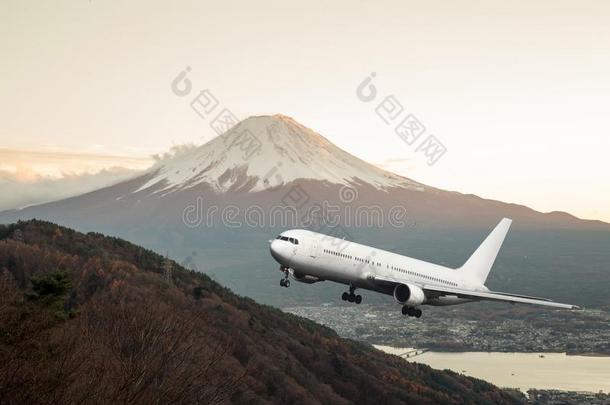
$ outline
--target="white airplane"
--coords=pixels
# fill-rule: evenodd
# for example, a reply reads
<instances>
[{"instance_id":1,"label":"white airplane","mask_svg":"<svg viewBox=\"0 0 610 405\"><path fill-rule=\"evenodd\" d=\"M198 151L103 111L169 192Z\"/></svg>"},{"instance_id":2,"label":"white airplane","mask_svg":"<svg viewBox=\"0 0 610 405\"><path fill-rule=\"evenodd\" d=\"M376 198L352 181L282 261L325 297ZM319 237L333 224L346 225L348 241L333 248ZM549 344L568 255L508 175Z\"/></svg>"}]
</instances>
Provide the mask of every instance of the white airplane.
<instances>
[{"instance_id":1,"label":"white airplane","mask_svg":"<svg viewBox=\"0 0 610 405\"><path fill-rule=\"evenodd\" d=\"M512 220L504 218L483 242L462 267L454 269L404 256L368 246L305 230L292 230L284 232L274 240L270 241L270 251L273 258L280 263L280 270L285 274L279 284L284 287L290 287L290 275L297 281L310 284L326 280L349 285L349 292L343 292L342 300L361 304L362 296L354 294L357 288L374 291L393 296L396 302L402 305L402 314L419 318L422 314L420 305L444 306L486 300L537 305L574 310L579 306L557 303L548 299L491 291L484 285L486 280L511 224Z\"/></svg>"}]
</instances>

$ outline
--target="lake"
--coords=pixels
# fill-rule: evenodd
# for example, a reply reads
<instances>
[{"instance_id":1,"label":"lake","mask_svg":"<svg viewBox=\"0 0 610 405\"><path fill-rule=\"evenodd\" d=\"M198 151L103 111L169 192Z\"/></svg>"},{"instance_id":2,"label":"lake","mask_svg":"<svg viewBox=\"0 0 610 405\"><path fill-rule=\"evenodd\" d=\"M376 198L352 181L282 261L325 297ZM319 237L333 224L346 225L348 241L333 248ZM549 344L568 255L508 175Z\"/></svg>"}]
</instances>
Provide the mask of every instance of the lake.
<instances>
[{"instance_id":1,"label":"lake","mask_svg":"<svg viewBox=\"0 0 610 405\"><path fill-rule=\"evenodd\" d=\"M524 392L531 388L544 389L556 389L568 391L610 392L610 357L569 356L565 354L553 353L489 353L473 352L457 353L427 352L405 360L425 364L437 369L447 369L470 376L482 379L501 387L517 388ZM374 345L376 348L390 354L400 355L415 349Z\"/></svg>"}]
</instances>

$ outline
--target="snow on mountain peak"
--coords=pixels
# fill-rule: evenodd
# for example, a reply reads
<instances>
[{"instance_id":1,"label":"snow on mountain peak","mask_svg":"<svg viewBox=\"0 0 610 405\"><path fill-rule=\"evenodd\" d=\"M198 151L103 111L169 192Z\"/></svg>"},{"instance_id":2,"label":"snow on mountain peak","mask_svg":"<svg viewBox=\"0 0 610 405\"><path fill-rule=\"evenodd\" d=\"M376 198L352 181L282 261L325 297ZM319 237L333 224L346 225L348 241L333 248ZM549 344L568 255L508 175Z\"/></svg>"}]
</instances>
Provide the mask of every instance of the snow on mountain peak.
<instances>
[{"instance_id":1,"label":"snow on mountain peak","mask_svg":"<svg viewBox=\"0 0 610 405\"><path fill-rule=\"evenodd\" d=\"M352 184L367 183L378 189L398 187L423 188L420 184L386 171L353 156L333 144L322 136L289 117L280 114L271 116L255 116L242 121L220 136L199 147L193 148L161 161L152 169L153 177L136 191L152 188L165 194L190 188L202 183L210 184L217 192L239 189L250 191L258 191L285 184L298 179L311 179L325 181L336 184Z\"/></svg>"}]
</instances>

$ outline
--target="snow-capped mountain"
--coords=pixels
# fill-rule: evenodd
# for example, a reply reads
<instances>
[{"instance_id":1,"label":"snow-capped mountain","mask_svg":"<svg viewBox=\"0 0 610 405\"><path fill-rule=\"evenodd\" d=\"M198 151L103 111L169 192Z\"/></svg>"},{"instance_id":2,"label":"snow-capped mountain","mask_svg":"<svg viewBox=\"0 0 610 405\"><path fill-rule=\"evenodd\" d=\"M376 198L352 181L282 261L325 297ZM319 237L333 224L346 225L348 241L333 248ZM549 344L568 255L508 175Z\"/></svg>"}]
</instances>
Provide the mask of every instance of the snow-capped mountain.
<instances>
[{"instance_id":1,"label":"snow-capped mountain","mask_svg":"<svg viewBox=\"0 0 610 405\"><path fill-rule=\"evenodd\" d=\"M296 186L301 186L310 204L327 202L337 206L345 206L346 202L341 193L348 184L355 192L348 202L355 210L348 210L355 216L356 208L378 207L388 212L396 205L405 209L412 223L417 223L418 228L456 226L490 228L502 217L512 217L518 226L545 227L609 227L598 221L584 221L565 213L541 213L520 205L505 203L430 187L381 169L346 152L321 135L284 115L250 117L222 135L199 147L187 148L159 159L157 164L141 176L79 196L46 204L0 213L0 223L31 218L47 219L82 230L97 230L129 238L137 230L148 237L164 227L182 229L184 210L202 199L209 205L218 206L258 207L268 211L286 200L285 196Z\"/></svg>"},{"instance_id":2,"label":"snow-capped mountain","mask_svg":"<svg viewBox=\"0 0 610 405\"><path fill-rule=\"evenodd\" d=\"M287 116L275 115L253 117L246 119L224 134L199 147L158 163L152 170L153 176L135 191L154 190L155 194L165 195L189 189L205 183L219 193L231 190L250 191L255 192L276 187L301 179L324 181L335 184L352 185L367 184L381 190L398 187L424 190L424 186L411 180L383 170L351 155L333 144L324 137Z\"/></svg>"}]
</instances>

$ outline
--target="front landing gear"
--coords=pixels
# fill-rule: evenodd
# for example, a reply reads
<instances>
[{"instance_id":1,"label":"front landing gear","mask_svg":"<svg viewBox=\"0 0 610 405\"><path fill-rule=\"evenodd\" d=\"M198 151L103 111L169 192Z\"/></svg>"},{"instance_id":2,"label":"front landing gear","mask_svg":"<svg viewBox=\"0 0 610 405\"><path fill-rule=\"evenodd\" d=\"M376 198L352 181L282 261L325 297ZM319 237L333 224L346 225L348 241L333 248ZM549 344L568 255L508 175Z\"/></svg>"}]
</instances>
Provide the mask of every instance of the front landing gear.
<instances>
[{"instance_id":1,"label":"front landing gear","mask_svg":"<svg viewBox=\"0 0 610 405\"><path fill-rule=\"evenodd\" d=\"M412 317L420 318L422 316L422 312L421 309L417 309L412 307L404 306L402 308L402 314L405 315Z\"/></svg>"},{"instance_id":2,"label":"front landing gear","mask_svg":"<svg viewBox=\"0 0 610 405\"><path fill-rule=\"evenodd\" d=\"M280 271L284 272L284 279L283 277L280 281L280 286L287 288L290 287L289 273L289 269L287 267L283 267L279 269L281 270Z\"/></svg>"},{"instance_id":3,"label":"front landing gear","mask_svg":"<svg viewBox=\"0 0 610 405\"><path fill-rule=\"evenodd\" d=\"M343 301L347 301L353 303L360 304L362 301L362 296L360 295L356 295L354 292L356 288L354 286L350 286L349 290L349 294L348 292L344 292L342 295L342 299Z\"/></svg>"}]
</instances>

